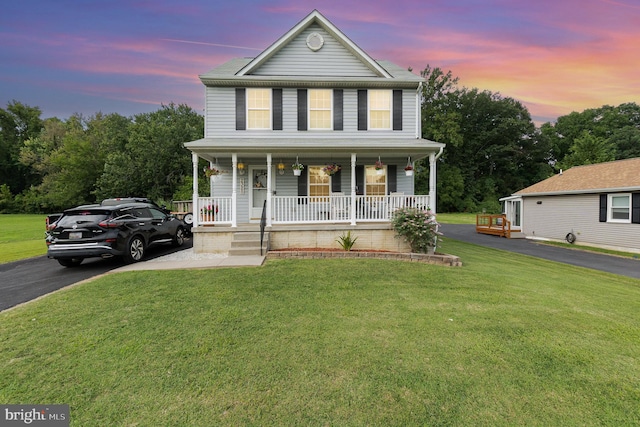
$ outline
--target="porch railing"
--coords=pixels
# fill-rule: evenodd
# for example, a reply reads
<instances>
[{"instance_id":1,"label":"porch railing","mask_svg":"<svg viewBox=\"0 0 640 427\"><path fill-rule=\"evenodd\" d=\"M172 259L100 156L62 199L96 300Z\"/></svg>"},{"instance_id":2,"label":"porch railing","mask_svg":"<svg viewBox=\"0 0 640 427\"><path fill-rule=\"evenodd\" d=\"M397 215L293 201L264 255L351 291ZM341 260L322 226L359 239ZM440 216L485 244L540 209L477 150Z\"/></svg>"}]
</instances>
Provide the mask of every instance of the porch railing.
<instances>
[{"instance_id":1,"label":"porch railing","mask_svg":"<svg viewBox=\"0 0 640 427\"><path fill-rule=\"evenodd\" d=\"M327 196L273 196L272 201L272 207L273 223L301 223L350 222L352 217L352 197L344 194ZM355 200L355 216L356 222L366 222L389 221L394 210L403 207L417 207L426 209L429 205L429 195L400 195L378 196L366 196L356 195Z\"/></svg>"},{"instance_id":2,"label":"porch railing","mask_svg":"<svg viewBox=\"0 0 640 427\"><path fill-rule=\"evenodd\" d=\"M511 238L511 223L504 214L477 214L476 219L476 233L497 235L508 238Z\"/></svg>"},{"instance_id":3,"label":"porch railing","mask_svg":"<svg viewBox=\"0 0 640 427\"><path fill-rule=\"evenodd\" d=\"M352 200L351 195L342 194L328 196L272 196L272 224L344 223L350 223L352 216ZM430 204L429 195L402 195L370 196L356 195L355 200L355 216L356 222L371 222L390 221L393 211L399 208L406 207L412 207L427 209ZM232 197L200 197L198 201L199 213L199 225L232 225Z\"/></svg>"},{"instance_id":4,"label":"porch railing","mask_svg":"<svg viewBox=\"0 0 640 427\"><path fill-rule=\"evenodd\" d=\"M213 198L207 197L200 197L198 200L199 213L198 211L199 218L198 225L210 225L219 224L223 225L232 224L232 197L217 197Z\"/></svg>"}]
</instances>

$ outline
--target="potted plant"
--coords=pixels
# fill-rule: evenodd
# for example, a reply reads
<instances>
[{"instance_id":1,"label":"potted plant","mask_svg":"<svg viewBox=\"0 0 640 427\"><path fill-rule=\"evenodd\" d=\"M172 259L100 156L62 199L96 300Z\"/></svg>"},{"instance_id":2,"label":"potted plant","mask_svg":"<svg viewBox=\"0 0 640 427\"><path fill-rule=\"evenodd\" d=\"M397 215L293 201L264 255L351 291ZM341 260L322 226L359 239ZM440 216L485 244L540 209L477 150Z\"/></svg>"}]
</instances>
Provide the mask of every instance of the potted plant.
<instances>
[{"instance_id":1,"label":"potted plant","mask_svg":"<svg viewBox=\"0 0 640 427\"><path fill-rule=\"evenodd\" d=\"M412 176L413 174L414 169L412 165L410 164L409 164L404 168L406 176Z\"/></svg>"},{"instance_id":2,"label":"potted plant","mask_svg":"<svg viewBox=\"0 0 640 427\"><path fill-rule=\"evenodd\" d=\"M327 175L331 176L341 170L341 166L336 164L337 163L330 163L332 164L328 164L322 169Z\"/></svg>"},{"instance_id":3,"label":"potted plant","mask_svg":"<svg viewBox=\"0 0 640 427\"><path fill-rule=\"evenodd\" d=\"M303 169L304 169L304 165L299 163L297 160L296 161L292 166L293 172L295 176L300 176Z\"/></svg>"},{"instance_id":4,"label":"potted plant","mask_svg":"<svg viewBox=\"0 0 640 427\"><path fill-rule=\"evenodd\" d=\"M375 162L375 169L378 175L380 175L384 174L384 164L379 158L378 161Z\"/></svg>"},{"instance_id":5,"label":"potted plant","mask_svg":"<svg viewBox=\"0 0 640 427\"><path fill-rule=\"evenodd\" d=\"M213 166L209 166L204 168L204 171L207 178L213 177L217 177L223 173L223 171Z\"/></svg>"}]
</instances>

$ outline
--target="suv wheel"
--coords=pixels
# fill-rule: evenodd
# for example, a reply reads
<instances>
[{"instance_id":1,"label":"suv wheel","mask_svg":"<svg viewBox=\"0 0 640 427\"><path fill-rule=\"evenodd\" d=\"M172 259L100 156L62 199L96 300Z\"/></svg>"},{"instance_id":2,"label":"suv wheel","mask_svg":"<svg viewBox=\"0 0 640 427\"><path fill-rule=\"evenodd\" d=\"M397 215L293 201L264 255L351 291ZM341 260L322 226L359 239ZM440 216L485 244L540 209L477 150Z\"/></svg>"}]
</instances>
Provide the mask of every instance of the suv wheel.
<instances>
[{"instance_id":1,"label":"suv wheel","mask_svg":"<svg viewBox=\"0 0 640 427\"><path fill-rule=\"evenodd\" d=\"M145 252L145 247L143 239L139 236L133 236L129 241L126 247L125 253L123 257L126 263L132 263L136 262L141 261L144 256Z\"/></svg>"},{"instance_id":2,"label":"suv wheel","mask_svg":"<svg viewBox=\"0 0 640 427\"><path fill-rule=\"evenodd\" d=\"M68 268L77 266L81 264L83 260L83 258L60 258L56 260L59 262L60 266L61 265Z\"/></svg>"},{"instance_id":3,"label":"suv wheel","mask_svg":"<svg viewBox=\"0 0 640 427\"><path fill-rule=\"evenodd\" d=\"M185 237L184 231L182 227L178 227L177 231L176 229L176 234L172 241L172 245L175 247L179 247L183 245L184 243Z\"/></svg>"}]
</instances>

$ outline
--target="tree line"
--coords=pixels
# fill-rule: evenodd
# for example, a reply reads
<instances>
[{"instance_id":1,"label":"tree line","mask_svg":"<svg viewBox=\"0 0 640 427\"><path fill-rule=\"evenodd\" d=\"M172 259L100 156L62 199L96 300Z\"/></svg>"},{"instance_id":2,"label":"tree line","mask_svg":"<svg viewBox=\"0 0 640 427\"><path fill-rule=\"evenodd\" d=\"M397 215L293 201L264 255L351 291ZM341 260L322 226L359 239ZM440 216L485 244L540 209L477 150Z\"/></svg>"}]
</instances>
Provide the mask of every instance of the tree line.
<instances>
[{"instance_id":1,"label":"tree line","mask_svg":"<svg viewBox=\"0 0 640 427\"><path fill-rule=\"evenodd\" d=\"M12 100L4 109L0 108L0 213L47 213L120 195L135 195L149 197L162 203L192 198L192 166L190 153L181 143L204 137L204 118L187 105L166 104L154 112L125 117L118 114L97 113L89 117L76 114L65 120L54 118L41 119L41 109ZM437 166L438 210L442 212L497 212L499 199L572 166L640 156L640 107L634 103L602 107L569 114L536 128L527 109L518 101L490 91L461 87L452 73L428 66L420 74L426 79L422 91L422 130L424 138L448 144ZM416 167L416 191L422 195L428 192L428 162L423 160ZM199 188L205 189L204 176Z\"/></svg>"}]
</instances>

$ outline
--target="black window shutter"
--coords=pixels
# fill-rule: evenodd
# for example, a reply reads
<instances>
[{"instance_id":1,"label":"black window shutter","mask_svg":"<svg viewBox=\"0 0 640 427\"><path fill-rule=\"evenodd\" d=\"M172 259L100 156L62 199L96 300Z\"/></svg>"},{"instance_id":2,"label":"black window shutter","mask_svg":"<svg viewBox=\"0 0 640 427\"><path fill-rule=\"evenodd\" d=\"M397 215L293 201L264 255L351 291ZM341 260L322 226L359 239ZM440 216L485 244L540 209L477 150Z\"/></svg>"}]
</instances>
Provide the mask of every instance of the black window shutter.
<instances>
[{"instance_id":1,"label":"black window shutter","mask_svg":"<svg viewBox=\"0 0 640 427\"><path fill-rule=\"evenodd\" d=\"M336 192L341 192L341 170L340 170L333 175L331 179L331 191L335 193Z\"/></svg>"},{"instance_id":2,"label":"black window shutter","mask_svg":"<svg viewBox=\"0 0 640 427\"><path fill-rule=\"evenodd\" d=\"M393 90L393 131L402 131L402 119L403 121L402 112L402 102L403 90Z\"/></svg>"},{"instance_id":3,"label":"black window shutter","mask_svg":"<svg viewBox=\"0 0 640 427\"><path fill-rule=\"evenodd\" d=\"M364 195L365 187L365 169L364 165L356 165L356 194L360 195Z\"/></svg>"},{"instance_id":4,"label":"black window shutter","mask_svg":"<svg viewBox=\"0 0 640 427\"><path fill-rule=\"evenodd\" d=\"M307 89L298 89L297 93L298 103L298 131L305 131L308 129L307 126Z\"/></svg>"},{"instance_id":5,"label":"black window shutter","mask_svg":"<svg viewBox=\"0 0 640 427\"><path fill-rule=\"evenodd\" d=\"M336 131L343 131L343 89L334 89L333 94L333 129Z\"/></svg>"},{"instance_id":6,"label":"black window shutter","mask_svg":"<svg viewBox=\"0 0 640 427\"><path fill-rule=\"evenodd\" d=\"M388 191L389 193L398 191L397 190L397 165L387 165L387 177L388 183L387 181Z\"/></svg>"},{"instance_id":7,"label":"black window shutter","mask_svg":"<svg viewBox=\"0 0 640 427\"><path fill-rule=\"evenodd\" d=\"M298 178L298 194L299 198L298 200L298 204L307 204L306 196L308 195L307 190L308 175L306 170L302 170L301 174Z\"/></svg>"},{"instance_id":8,"label":"black window shutter","mask_svg":"<svg viewBox=\"0 0 640 427\"><path fill-rule=\"evenodd\" d=\"M607 220L607 196L606 194L602 194L600 195L599 208L599 222L606 222Z\"/></svg>"},{"instance_id":9,"label":"black window shutter","mask_svg":"<svg viewBox=\"0 0 640 427\"><path fill-rule=\"evenodd\" d=\"M358 98L358 131L366 131L368 127L368 121L367 90L358 90L357 94Z\"/></svg>"},{"instance_id":10,"label":"black window shutter","mask_svg":"<svg viewBox=\"0 0 640 427\"><path fill-rule=\"evenodd\" d=\"M640 193L633 193L632 196L632 215L631 222L636 224L640 224Z\"/></svg>"},{"instance_id":11,"label":"black window shutter","mask_svg":"<svg viewBox=\"0 0 640 427\"><path fill-rule=\"evenodd\" d=\"M236 88L236 130L246 130L246 97L244 88Z\"/></svg>"},{"instance_id":12,"label":"black window shutter","mask_svg":"<svg viewBox=\"0 0 640 427\"><path fill-rule=\"evenodd\" d=\"M272 123L272 130L283 130L283 107L282 101L283 89L272 89L272 102L273 106Z\"/></svg>"}]
</instances>

